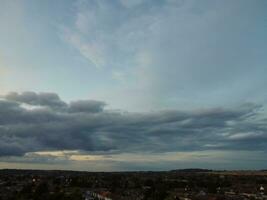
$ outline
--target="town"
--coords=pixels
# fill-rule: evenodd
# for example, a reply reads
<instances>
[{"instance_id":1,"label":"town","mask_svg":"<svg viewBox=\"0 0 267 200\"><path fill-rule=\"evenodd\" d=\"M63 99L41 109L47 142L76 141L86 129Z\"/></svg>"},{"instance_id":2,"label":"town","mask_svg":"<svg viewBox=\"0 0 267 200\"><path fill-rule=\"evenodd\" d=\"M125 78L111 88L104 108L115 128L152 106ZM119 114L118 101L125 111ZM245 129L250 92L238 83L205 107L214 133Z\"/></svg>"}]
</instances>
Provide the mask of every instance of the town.
<instances>
[{"instance_id":1,"label":"town","mask_svg":"<svg viewBox=\"0 0 267 200\"><path fill-rule=\"evenodd\" d=\"M179 170L156 172L92 172L29 170L0 170L0 200L99 200L258 200L263 200L267 199L265 188L267 188L267 171L216 171L196 169L188 169L184 170Z\"/></svg>"}]
</instances>

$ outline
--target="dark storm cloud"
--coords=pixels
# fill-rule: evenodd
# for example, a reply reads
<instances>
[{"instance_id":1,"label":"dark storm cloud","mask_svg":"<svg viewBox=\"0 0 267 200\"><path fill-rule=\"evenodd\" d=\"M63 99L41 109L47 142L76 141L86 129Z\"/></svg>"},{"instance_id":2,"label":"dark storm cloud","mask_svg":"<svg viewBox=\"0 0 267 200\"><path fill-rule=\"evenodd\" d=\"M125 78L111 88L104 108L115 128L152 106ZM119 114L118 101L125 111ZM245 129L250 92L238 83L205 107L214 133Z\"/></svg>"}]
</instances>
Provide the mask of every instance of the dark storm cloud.
<instances>
[{"instance_id":1,"label":"dark storm cloud","mask_svg":"<svg viewBox=\"0 0 267 200\"><path fill-rule=\"evenodd\" d=\"M57 94L53 93L40 93L38 94L34 92L24 92L20 94L16 93L17 92L12 92L5 96L6 99L8 100L15 101L32 105L36 105L54 107L59 107L66 106L66 103L60 100L59 96Z\"/></svg>"},{"instance_id":2,"label":"dark storm cloud","mask_svg":"<svg viewBox=\"0 0 267 200\"><path fill-rule=\"evenodd\" d=\"M99 152L103 154L127 152L131 153L136 152L164 152L177 151L214 150L218 149L233 150L261 150L266 151L267 147L267 126L266 119L260 116L261 106L252 104L245 104L236 108L228 109L219 108L186 112L174 110L148 113L134 113L113 111L104 109L105 103L97 101L87 100L71 102L69 104L62 101L57 94L47 93L42 93L27 92L20 94L14 92L2 97L0 101L0 155L3 156L23 155L28 152L56 150L75 150L86 151L97 154ZM32 108L31 106L41 106Z\"/></svg>"},{"instance_id":3,"label":"dark storm cloud","mask_svg":"<svg viewBox=\"0 0 267 200\"><path fill-rule=\"evenodd\" d=\"M103 109L106 104L104 102L91 100L80 100L78 101L72 102L71 101L69 110L72 112L99 112L103 111Z\"/></svg>"}]
</instances>

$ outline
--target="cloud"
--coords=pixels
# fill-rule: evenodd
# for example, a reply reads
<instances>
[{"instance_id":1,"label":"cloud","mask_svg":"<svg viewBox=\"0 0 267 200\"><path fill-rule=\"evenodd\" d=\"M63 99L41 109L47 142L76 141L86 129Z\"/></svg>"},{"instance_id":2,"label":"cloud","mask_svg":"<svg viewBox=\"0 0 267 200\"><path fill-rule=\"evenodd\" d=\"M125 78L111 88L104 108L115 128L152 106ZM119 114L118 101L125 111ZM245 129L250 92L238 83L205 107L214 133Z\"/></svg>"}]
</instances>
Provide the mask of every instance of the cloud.
<instances>
[{"instance_id":1,"label":"cloud","mask_svg":"<svg viewBox=\"0 0 267 200\"><path fill-rule=\"evenodd\" d=\"M103 111L103 108L106 104L104 102L91 100L78 100L80 101L75 101L70 103L70 108L68 109L72 112L99 112Z\"/></svg>"},{"instance_id":2,"label":"cloud","mask_svg":"<svg viewBox=\"0 0 267 200\"><path fill-rule=\"evenodd\" d=\"M140 5L147 4L142 1L123 0L110 2L111 1L99 1L92 0L88 1L77 1L75 9L76 11L74 18L75 23L70 26L66 26L63 34L66 41L79 51L81 55L92 63L98 68L106 67L120 69L121 67L135 64L135 57L142 45L145 39L149 39L150 27L150 23L154 23L157 17L151 16L150 17L151 11L154 7L149 9L148 13L144 14L144 9ZM129 10L133 9L132 12Z\"/></svg>"},{"instance_id":3,"label":"cloud","mask_svg":"<svg viewBox=\"0 0 267 200\"><path fill-rule=\"evenodd\" d=\"M8 94L4 98L11 101L15 101L28 104L31 105L35 105L46 106L55 108L56 107L62 107L66 106L66 103L60 100L59 96L57 94L51 93L43 93L37 94L34 92L24 92L20 94L16 93L17 92L13 92Z\"/></svg>"},{"instance_id":4,"label":"cloud","mask_svg":"<svg viewBox=\"0 0 267 200\"><path fill-rule=\"evenodd\" d=\"M143 1L145 0L120 0L121 4L126 7L129 8L131 8L139 5L145 2Z\"/></svg>"},{"instance_id":5,"label":"cloud","mask_svg":"<svg viewBox=\"0 0 267 200\"><path fill-rule=\"evenodd\" d=\"M183 169L186 168L192 168L192 166L201 168L218 169L222 170L229 169L262 169L266 167L266 160L265 152L261 151L224 151L204 150L206 151L184 152L170 152L153 154L155 153L127 153L108 155L99 155L81 154L76 151L64 151L42 152L27 153L22 157L8 156L10 157L0 157L0 165L6 168L15 167L19 164L20 168L43 169L59 169L91 171L109 171L150 170L171 170L179 168Z\"/></svg>"},{"instance_id":6,"label":"cloud","mask_svg":"<svg viewBox=\"0 0 267 200\"><path fill-rule=\"evenodd\" d=\"M266 97L263 87L266 83L264 75L264 70L266 63L266 59L263 54L266 50L262 43L265 39L266 31L264 19L266 18L265 11L266 5L264 1L253 2L248 0L244 1L216 1L207 0L200 2L195 0L189 1L178 0L152 1L134 1L130 0L106 1L78 1L73 16L74 24L67 24L63 34L67 42L86 59L97 67L102 69L121 84L119 88L110 86L112 92L108 92L105 88L97 93L93 98L112 99L111 105L118 105L122 98L117 94L128 92L127 99L127 109L135 107L131 110L154 110L160 107L174 107L178 105L184 107L215 106L238 103L244 99L251 101L257 100L265 101ZM127 83L120 80L127 79ZM136 97L134 102L132 96Z\"/></svg>"},{"instance_id":7,"label":"cloud","mask_svg":"<svg viewBox=\"0 0 267 200\"><path fill-rule=\"evenodd\" d=\"M146 113L138 113L118 111L105 109L105 103L91 100L80 100L69 103L62 101L57 94L27 92L25 93L12 93L2 96L0 103L0 156L22 156L31 152L72 151L86 152L79 154L104 155L127 153L148 153L187 152L211 150L241 150L266 151L267 130L266 119L262 116L261 111L262 107L254 104L246 104L233 108L214 108L202 110L188 111L169 110ZM23 104L43 106L33 109L27 109Z\"/></svg>"}]
</instances>

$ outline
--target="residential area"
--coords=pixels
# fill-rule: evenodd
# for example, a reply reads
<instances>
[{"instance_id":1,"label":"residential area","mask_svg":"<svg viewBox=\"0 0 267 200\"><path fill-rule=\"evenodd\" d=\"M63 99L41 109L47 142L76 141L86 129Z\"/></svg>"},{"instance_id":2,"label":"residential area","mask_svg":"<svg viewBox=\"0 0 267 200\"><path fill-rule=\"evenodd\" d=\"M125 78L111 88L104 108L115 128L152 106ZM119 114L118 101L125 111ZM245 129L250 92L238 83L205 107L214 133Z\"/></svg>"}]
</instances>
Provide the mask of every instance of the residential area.
<instances>
[{"instance_id":1,"label":"residential area","mask_svg":"<svg viewBox=\"0 0 267 200\"><path fill-rule=\"evenodd\" d=\"M222 171L198 170L179 170L159 172L87 172L63 171L13 170L0 170L0 200L59 200L63 199L70 200L258 200L263 200L267 199L266 189L267 187L267 171L240 171L236 172Z\"/></svg>"}]
</instances>

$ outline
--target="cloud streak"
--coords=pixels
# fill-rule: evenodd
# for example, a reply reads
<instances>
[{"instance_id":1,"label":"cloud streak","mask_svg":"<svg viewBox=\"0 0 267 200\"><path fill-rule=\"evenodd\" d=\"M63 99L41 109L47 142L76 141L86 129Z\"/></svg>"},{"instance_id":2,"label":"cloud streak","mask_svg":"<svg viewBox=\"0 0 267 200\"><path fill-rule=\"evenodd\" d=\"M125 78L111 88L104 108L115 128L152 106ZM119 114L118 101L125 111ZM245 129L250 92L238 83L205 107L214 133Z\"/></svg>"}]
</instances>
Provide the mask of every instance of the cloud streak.
<instances>
[{"instance_id":1,"label":"cloud streak","mask_svg":"<svg viewBox=\"0 0 267 200\"><path fill-rule=\"evenodd\" d=\"M266 99L264 91L258 86L266 83L263 70L267 59L262 54L265 48L262 44L263 36L266 32L264 25L266 2L262 1L255 3L251 1L214 1L206 0L202 2L196 1L174 1L170 0L158 1L112 1L77 1L73 19L74 23L66 26L64 36L67 42L86 59L93 63L97 68L101 68L114 77L114 82L121 83L119 88L113 87L111 94L107 90L97 91L96 98L107 99L112 99L112 105L119 106L120 94L127 92L128 104L126 109L133 107L135 111L140 107L139 111L143 109L152 110L167 105L171 108L176 106L197 107L201 105L216 106L237 103L244 99L251 101L257 100L262 102ZM132 101L132 96L135 96L135 101Z\"/></svg>"}]
</instances>

